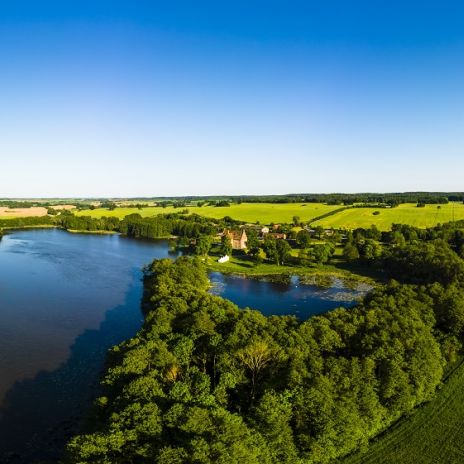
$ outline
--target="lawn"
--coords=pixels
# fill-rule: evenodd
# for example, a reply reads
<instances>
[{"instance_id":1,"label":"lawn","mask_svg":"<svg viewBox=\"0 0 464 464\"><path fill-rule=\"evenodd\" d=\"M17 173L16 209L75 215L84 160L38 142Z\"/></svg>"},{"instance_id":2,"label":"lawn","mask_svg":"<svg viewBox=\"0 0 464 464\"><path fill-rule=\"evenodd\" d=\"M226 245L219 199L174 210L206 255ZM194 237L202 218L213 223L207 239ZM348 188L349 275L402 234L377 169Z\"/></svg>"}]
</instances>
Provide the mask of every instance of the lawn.
<instances>
[{"instance_id":1,"label":"lawn","mask_svg":"<svg viewBox=\"0 0 464 464\"><path fill-rule=\"evenodd\" d=\"M308 221L314 218L329 212L340 208L340 206L327 205L318 203L288 203L282 204L260 203L243 203L241 204L234 204L229 207L223 207L205 206L201 207L193 206L186 207L190 213L195 213L209 218L220 219L225 216L229 216L235 219L247 222L254 223L258 221L262 224L279 223L291 223L293 220L293 216L298 216L301 221ZM186 208L160 207L149 207L139 210L135 208L120 207L112 211L105 209L85 210L75 214L95 217L108 216L114 216L122 218L129 214L138 213L145 217L161 214L181 211Z\"/></svg>"},{"instance_id":2,"label":"lawn","mask_svg":"<svg viewBox=\"0 0 464 464\"><path fill-rule=\"evenodd\" d=\"M420 408L410 417L398 423L371 445L366 453L352 456L341 461L339 464L456 464L464 462L464 442L461 437L464 429L464 364L461 364L445 383L434 399Z\"/></svg>"},{"instance_id":3,"label":"lawn","mask_svg":"<svg viewBox=\"0 0 464 464\"><path fill-rule=\"evenodd\" d=\"M464 219L464 204L460 203L450 203L439 207L438 209L437 205L427 205L423 208L419 208L414 204L402 204L395 208L354 208L341 211L333 215L311 224L317 226L352 229L359 227L367 228L374 224L381 230L390 230L393 223L407 224L421 228L425 228L434 226L439 223L448 222L454 220ZM375 216L373 212L380 212Z\"/></svg>"}]
</instances>

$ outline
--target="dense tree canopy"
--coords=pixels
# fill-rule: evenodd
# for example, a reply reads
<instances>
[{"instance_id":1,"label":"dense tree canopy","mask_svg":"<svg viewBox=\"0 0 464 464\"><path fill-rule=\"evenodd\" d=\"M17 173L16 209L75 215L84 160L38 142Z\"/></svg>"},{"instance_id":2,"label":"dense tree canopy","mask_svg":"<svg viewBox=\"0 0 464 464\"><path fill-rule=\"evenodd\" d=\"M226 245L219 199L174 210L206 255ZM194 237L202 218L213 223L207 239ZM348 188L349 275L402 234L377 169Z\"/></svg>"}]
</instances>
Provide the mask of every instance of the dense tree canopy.
<instances>
[{"instance_id":1,"label":"dense tree canopy","mask_svg":"<svg viewBox=\"0 0 464 464\"><path fill-rule=\"evenodd\" d=\"M93 421L88 432L74 438L68 446L69 463L251 463L327 463L358 448L397 419L433 396L446 368L460 349L464 325L463 263L447 240L440 238L394 248L388 257L389 269L404 281L417 282L421 285L391 283L374 291L361 303L350 309L341 308L305 321L288 316L265 317L260 312L240 309L230 302L209 293L205 270L200 262L191 258L154 261L145 273L143 307L146 322L138 335L111 350Z\"/></svg>"}]
</instances>

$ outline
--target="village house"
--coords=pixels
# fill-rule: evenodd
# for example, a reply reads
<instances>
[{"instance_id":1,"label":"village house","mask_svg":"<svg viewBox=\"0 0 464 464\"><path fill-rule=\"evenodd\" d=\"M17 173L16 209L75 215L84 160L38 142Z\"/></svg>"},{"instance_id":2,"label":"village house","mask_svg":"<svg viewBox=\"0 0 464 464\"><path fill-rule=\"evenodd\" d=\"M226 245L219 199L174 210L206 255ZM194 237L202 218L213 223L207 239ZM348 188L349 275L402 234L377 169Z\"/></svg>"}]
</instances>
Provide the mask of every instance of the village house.
<instances>
[{"instance_id":1,"label":"village house","mask_svg":"<svg viewBox=\"0 0 464 464\"><path fill-rule=\"evenodd\" d=\"M245 229L237 230L233 231L226 229L225 229L223 233L223 235L228 236L231 242L232 248L232 249L237 250L241 250L246 249L247 239L247 237Z\"/></svg>"}]
</instances>

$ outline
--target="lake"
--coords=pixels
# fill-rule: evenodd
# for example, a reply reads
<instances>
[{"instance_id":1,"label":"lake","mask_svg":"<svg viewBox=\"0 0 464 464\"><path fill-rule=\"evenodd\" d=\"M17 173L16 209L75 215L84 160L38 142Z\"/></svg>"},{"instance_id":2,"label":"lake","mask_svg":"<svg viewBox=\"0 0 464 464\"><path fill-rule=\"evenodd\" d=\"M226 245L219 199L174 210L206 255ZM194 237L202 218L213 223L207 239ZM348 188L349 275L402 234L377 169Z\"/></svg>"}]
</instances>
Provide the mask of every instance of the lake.
<instances>
[{"instance_id":1,"label":"lake","mask_svg":"<svg viewBox=\"0 0 464 464\"><path fill-rule=\"evenodd\" d=\"M37 459L57 460L68 436L75 432L81 418L94 397L107 349L136 333L142 323L140 300L142 291L141 268L156 258L170 257L167 241L149 241L129 239L118 235L71 234L57 229L20 230L4 236L0 243L0 462L33 462ZM324 289L316 286L301 285L295 277L287 283L275 283L211 273L212 292L233 301L241 307L249 306L268 314L294 314L302 318L351 303L353 292L339 286Z\"/></svg>"}]
</instances>

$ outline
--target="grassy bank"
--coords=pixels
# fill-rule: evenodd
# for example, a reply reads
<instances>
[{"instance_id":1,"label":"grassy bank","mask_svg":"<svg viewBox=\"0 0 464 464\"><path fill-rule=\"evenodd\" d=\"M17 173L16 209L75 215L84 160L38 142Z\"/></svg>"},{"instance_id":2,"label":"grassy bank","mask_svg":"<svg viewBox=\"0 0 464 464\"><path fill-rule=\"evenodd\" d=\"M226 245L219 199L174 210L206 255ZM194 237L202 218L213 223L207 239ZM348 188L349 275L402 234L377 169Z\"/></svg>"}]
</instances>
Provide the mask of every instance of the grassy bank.
<instances>
[{"instance_id":1,"label":"grassy bank","mask_svg":"<svg viewBox=\"0 0 464 464\"><path fill-rule=\"evenodd\" d=\"M341 279L347 284L357 285L363 283L373 286L377 283L374 276L360 270L354 270L344 269L331 265L320 265L311 267L294 265L278 265L270 263L264 263L256 264L249 260L233 256L228 263L217 263L218 256L208 256L206 262L208 269L226 274L232 274L241 276L261 278L283 275L297 275L304 281L308 283L317 283L320 285L326 281L328 285L334 279Z\"/></svg>"},{"instance_id":2,"label":"grassy bank","mask_svg":"<svg viewBox=\"0 0 464 464\"><path fill-rule=\"evenodd\" d=\"M67 232L77 234L88 234L107 235L114 235L119 233L115 231L99 230L94 230L92 231L86 230L66 229Z\"/></svg>"}]
</instances>

